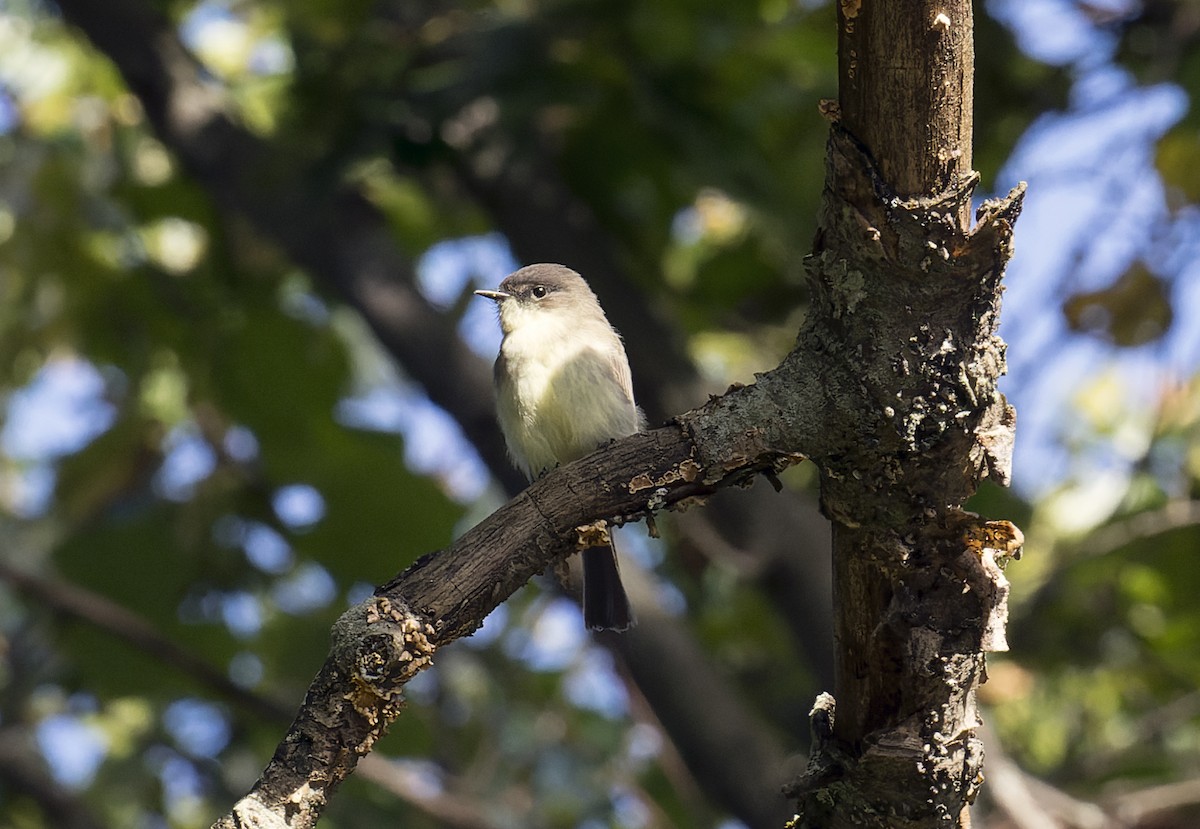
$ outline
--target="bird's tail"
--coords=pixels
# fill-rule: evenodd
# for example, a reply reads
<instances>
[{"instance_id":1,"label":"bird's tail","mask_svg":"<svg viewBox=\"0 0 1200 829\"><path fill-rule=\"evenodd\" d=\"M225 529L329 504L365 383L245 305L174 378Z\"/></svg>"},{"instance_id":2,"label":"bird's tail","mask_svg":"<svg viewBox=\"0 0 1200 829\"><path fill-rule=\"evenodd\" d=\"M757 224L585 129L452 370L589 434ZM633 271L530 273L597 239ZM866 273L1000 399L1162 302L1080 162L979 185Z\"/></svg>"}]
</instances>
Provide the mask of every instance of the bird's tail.
<instances>
[{"instance_id":1,"label":"bird's tail","mask_svg":"<svg viewBox=\"0 0 1200 829\"><path fill-rule=\"evenodd\" d=\"M583 611L585 624L588 629L622 631L631 627L635 622L621 579L614 548L610 545L585 548L582 552L583 578Z\"/></svg>"}]
</instances>

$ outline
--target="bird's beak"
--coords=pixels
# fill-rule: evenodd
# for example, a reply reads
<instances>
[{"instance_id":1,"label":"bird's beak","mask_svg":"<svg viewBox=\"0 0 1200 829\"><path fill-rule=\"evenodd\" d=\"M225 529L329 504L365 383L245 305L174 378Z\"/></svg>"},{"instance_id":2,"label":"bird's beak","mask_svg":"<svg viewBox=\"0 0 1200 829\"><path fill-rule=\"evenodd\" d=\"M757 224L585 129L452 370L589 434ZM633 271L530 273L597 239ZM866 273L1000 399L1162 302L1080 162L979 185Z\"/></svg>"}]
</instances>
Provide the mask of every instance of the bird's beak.
<instances>
[{"instance_id":1,"label":"bird's beak","mask_svg":"<svg viewBox=\"0 0 1200 829\"><path fill-rule=\"evenodd\" d=\"M479 296L484 297L499 302L510 297L512 295L501 291L485 290L477 290L473 292Z\"/></svg>"}]
</instances>

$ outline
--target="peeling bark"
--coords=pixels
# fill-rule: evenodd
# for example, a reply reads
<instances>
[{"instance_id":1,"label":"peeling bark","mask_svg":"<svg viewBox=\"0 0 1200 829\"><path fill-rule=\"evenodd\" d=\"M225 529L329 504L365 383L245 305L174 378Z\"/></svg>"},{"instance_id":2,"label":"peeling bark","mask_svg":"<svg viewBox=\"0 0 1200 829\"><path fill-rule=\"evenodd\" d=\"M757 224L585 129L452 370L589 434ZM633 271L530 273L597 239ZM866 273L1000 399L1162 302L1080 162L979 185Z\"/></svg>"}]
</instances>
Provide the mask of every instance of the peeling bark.
<instances>
[{"instance_id":1,"label":"peeling bark","mask_svg":"<svg viewBox=\"0 0 1200 829\"><path fill-rule=\"evenodd\" d=\"M835 621L838 660L834 698L822 698L814 712L816 742L807 773L792 790L800 808L796 826L923 827L959 824L982 779L982 745L976 736L975 690L984 677L985 651L1004 649L1007 587L995 558L1019 553L1019 532L1005 522L987 523L960 508L984 476L1007 482L1015 413L995 387L1004 367L1004 344L997 336L1001 276L1011 253L1012 225L1020 208L1023 187L980 208L974 229L964 230L958 220L977 180L973 174L933 197L901 199L886 186L868 153L839 125L831 131L822 231L808 270L815 303L798 341L801 351L824 355L822 381L829 442L809 455L822 469L822 507L834 524Z\"/></svg>"},{"instance_id":2,"label":"peeling bark","mask_svg":"<svg viewBox=\"0 0 1200 829\"><path fill-rule=\"evenodd\" d=\"M826 108L833 117L820 231L808 272L814 303L800 337L800 349L825 355L823 419L833 434L827 452L809 452L822 471L822 509L833 521L837 666L834 696L821 695L811 714L815 742L808 770L791 790L798 802L797 827L924 827L969 825L968 809L982 781L983 747L977 736L976 689L985 677L985 652L1006 649L1007 587L999 564L1020 552L1020 532L1006 522L986 522L961 508L983 477L1008 482L1015 414L996 387L1005 365L1004 344L997 335L1001 286L1024 186L981 207L970 227L971 196L979 177L971 169L973 26L970 0L841 0L839 7L839 104Z\"/></svg>"}]
</instances>

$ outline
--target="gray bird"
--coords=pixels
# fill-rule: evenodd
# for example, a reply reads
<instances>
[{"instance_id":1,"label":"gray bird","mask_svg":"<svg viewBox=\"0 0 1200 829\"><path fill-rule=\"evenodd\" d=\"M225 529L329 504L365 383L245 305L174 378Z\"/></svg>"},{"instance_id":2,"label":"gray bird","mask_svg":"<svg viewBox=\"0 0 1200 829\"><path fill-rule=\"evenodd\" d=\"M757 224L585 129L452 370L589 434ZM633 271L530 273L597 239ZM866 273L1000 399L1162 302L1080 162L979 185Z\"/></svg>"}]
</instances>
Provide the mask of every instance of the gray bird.
<instances>
[{"instance_id":1,"label":"gray bird","mask_svg":"<svg viewBox=\"0 0 1200 829\"><path fill-rule=\"evenodd\" d=\"M621 338L609 323L596 297L580 274L559 264L537 264L524 267L505 278L496 291L482 290L474 292L496 302L503 336L494 374L499 421L512 461L531 480L562 463L573 461L612 440L637 432L645 420L633 397L630 369ZM626 630L634 621L621 580L612 546L590 547L582 552L584 579L583 604L585 623L589 629Z\"/></svg>"}]
</instances>

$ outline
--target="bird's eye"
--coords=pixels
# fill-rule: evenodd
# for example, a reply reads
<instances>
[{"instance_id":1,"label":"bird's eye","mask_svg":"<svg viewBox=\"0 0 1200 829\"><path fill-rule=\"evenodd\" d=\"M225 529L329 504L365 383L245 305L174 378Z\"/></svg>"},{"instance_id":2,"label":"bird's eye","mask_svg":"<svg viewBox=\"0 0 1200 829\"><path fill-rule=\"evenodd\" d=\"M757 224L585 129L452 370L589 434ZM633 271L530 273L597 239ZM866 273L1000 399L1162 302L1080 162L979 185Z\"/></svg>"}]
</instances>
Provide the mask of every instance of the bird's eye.
<instances>
[{"instance_id":1,"label":"bird's eye","mask_svg":"<svg viewBox=\"0 0 1200 829\"><path fill-rule=\"evenodd\" d=\"M536 285L532 290L532 295L536 298L540 299L545 297L547 294L547 288L543 285Z\"/></svg>"}]
</instances>

